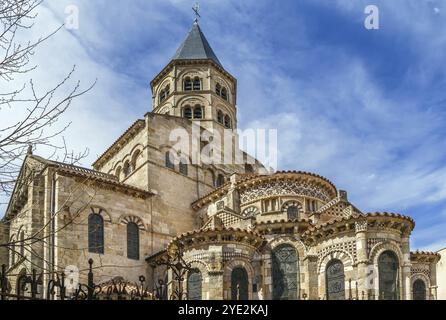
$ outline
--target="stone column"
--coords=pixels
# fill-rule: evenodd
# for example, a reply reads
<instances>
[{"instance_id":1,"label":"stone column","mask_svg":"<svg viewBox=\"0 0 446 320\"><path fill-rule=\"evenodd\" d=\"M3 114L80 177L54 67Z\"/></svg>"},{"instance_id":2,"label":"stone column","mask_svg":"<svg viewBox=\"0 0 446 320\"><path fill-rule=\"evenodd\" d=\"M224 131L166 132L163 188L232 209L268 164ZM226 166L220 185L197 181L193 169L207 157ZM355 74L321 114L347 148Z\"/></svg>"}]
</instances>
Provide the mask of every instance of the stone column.
<instances>
[{"instance_id":1,"label":"stone column","mask_svg":"<svg viewBox=\"0 0 446 320\"><path fill-rule=\"evenodd\" d=\"M320 295L319 290L318 278L317 261L318 257L315 255L306 255L308 256L304 259L304 263L307 270L306 274L308 279L307 288L301 288L302 294L304 293L307 295L307 299L312 300L319 300ZM302 299L302 295L298 298Z\"/></svg>"},{"instance_id":2,"label":"stone column","mask_svg":"<svg viewBox=\"0 0 446 320\"><path fill-rule=\"evenodd\" d=\"M358 292L361 297L363 291L366 297L370 289L374 287L370 282L372 278L368 273L368 268L369 262L367 248L367 220L362 220L355 223L356 248L357 254L357 261L356 270L357 268L356 276L357 276L356 280L358 284Z\"/></svg>"},{"instance_id":3,"label":"stone column","mask_svg":"<svg viewBox=\"0 0 446 320\"><path fill-rule=\"evenodd\" d=\"M401 281L403 286L402 291L403 296L400 298L403 300L412 300L411 287L411 271L410 250L410 246L409 235L403 233L401 243L402 248L403 260L401 263L402 267L402 276L401 274L402 281Z\"/></svg>"}]
</instances>

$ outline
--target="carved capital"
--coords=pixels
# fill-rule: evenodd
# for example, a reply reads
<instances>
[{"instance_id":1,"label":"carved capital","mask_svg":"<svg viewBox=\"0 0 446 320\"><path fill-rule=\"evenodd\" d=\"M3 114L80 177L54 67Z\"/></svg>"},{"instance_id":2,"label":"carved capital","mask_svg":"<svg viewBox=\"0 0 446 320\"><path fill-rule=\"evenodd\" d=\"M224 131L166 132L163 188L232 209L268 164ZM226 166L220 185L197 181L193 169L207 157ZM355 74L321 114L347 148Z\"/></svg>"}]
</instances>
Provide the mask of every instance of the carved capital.
<instances>
[{"instance_id":1,"label":"carved capital","mask_svg":"<svg viewBox=\"0 0 446 320\"><path fill-rule=\"evenodd\" d=\"M367 224L368 226L367 220L363 220L355 222L355 230L357 233L360 232L366 232L367 230Z\"/></svg>"}]
</instances>

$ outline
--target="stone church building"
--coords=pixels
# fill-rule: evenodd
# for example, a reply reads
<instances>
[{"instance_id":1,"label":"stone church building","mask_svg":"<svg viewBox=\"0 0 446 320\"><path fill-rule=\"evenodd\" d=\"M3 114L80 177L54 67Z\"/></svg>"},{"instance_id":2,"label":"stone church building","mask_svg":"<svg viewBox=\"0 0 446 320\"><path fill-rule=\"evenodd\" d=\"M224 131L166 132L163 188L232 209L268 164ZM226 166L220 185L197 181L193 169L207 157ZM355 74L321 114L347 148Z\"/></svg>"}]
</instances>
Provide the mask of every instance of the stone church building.
<instances>
[{"instance_id":1,"label":"stone church building","mask_svg":"<svg viewBox=\"0 0 446 320\"><path fill-rule=\"evenodd\" d=\"M174 129L193 136L193 130L223 133L237 128L237 81L224 67L208 43L196 21L187 36L172 59L151 82L153 110L134 122L94 163L91 169L45 159L29 152L24 162L2 224L1 243L9 243L8 250L0 251L0 263L6 264L12 290L18 290L21 276L36 268L45 284L63 270L78 270L81 282L86 279L89 258L94 260L95 281L100 284L118 276L135 283L142 274L153 291L164 283L169 299L176 286L173 272L157 262L180 250L187 270L183 280L185 296L189 299L283 299L403 299L437 299L436 266L440 255L428 252L411 252L410 239L415 223L410 217L392 213L364 213L349 201L347 192L338 189L332 182L317 174L295 171L270 173L259 161L237 149L233 154L241 154L243 160L207 164L193 161L194 154L177 150L170 136ZM209 144L210 140L199 143L198 153Z\"/></svg>"}]
</instances>

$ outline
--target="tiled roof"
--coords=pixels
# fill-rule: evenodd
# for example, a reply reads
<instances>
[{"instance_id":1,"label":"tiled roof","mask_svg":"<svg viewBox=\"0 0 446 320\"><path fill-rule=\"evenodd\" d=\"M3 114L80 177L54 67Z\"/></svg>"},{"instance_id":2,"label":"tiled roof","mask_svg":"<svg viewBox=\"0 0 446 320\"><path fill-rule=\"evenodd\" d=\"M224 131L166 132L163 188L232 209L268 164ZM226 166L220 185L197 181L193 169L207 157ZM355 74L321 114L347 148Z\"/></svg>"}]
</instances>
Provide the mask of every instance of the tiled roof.
<instances>
[{"instance_id":1,"label":"tiled roof","mask_svg":"<svg viewBox=\"0 0 446 320\"><path fill-rule=\"evenodd\" d=\"M178 49L174 56L171 60L204 60L208 59L213 61L220 66L222 66L220 62L197 23L194 23L185 40Z\"/></svg>"}]
</instances>

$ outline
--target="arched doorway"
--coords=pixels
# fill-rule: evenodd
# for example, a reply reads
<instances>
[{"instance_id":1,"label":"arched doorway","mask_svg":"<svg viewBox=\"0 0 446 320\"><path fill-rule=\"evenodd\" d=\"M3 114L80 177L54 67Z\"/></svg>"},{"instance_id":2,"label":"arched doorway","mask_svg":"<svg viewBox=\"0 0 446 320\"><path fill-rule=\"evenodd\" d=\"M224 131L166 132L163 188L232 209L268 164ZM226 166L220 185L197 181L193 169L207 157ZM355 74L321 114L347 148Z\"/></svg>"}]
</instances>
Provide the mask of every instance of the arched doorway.
<instances>
[{"instance_id":1,"label":"arched doorway","mask_svg":"<svg viewBox=\"0 0 446 320\"><path fill-rule=\"evenodd\" d=\"M413 300L426 300L426 285L424 281L420 279L417 279L413 284Z\"/></svg>"},{"instance_id":2,"label":"arched doorway","mask_svg":"<svg viewBox=\"0 0 446 320\"><path fill-rule=\"evenodd\" d=\"M326 290L327 300L345 300L345 282L344 265L340 260L334 259L327 264L326 271Z\"/></svg>"},{"instance_id":3,"label":"arched doorway","mask_svg":"<svg viewBox=\"0 0 446 320\"><path fill-rule=\"evenodd\" d=\"M379 294L380 300L399 300L399 264L398 259L396 255L393 251L384 251L380 256L378 260L379 280Z\"/></svg>"},{"instance_id":4,"label":"arched doorway","mask_svg":"<svg viewBox=\"0 0 446 320\"><path fill-rule=\"evenodd\" d=\"M248 278L248 274L245 268L241 267L236 267L236 268L232 270L231 277L231 299L234 300L248 300L249 298L248 288L249 286Z\"/></svg>"},{"instance_id":5,"label":"arched doorway","mask_svg":"<svg viewBox=\"0 0 446 320\"><path fill-rule=\"evenodd\" d=\"M188 296L188 300L202 300L202 276L201 272L197 269L195 269L190 272L189 273L187 283Z\"/></svg>"},{"instance_id":6,"label":"arched doorway","mask_svg":"<svg viewBox=\"0 0 446 320\"><path fill-rule=\"evenodd\" d=\"M296 249L291 245L285 244L279 246L272 251L272 267L273 289L273 300L297 300L298 298L299 285L298 278L298 257Z\"/></svg>"}]
</instances>

